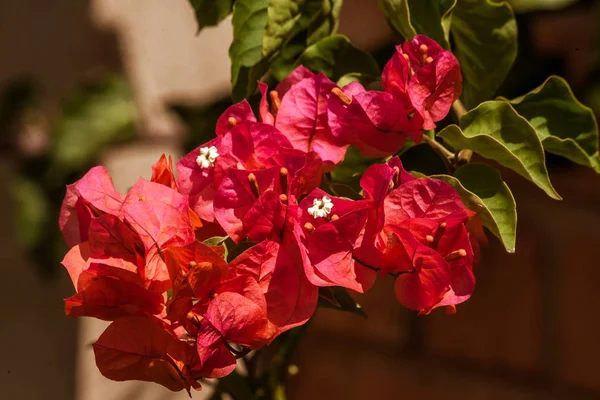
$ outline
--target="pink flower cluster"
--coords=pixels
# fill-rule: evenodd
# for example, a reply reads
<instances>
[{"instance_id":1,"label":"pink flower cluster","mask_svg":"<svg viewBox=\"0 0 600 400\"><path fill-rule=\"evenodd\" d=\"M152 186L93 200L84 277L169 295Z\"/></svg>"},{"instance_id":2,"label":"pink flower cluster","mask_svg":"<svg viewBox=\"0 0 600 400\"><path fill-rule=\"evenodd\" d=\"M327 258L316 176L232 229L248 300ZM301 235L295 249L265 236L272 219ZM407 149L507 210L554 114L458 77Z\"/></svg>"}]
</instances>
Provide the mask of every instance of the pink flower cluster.
<instances>
[{"instance_id":1,"label":"pink flower cluster","mask_svg":"<svg viewBox=\"0 0 600 400\"><path fill-rule=\"evenodd\" d=\"M70 249L63 262L71 277L77 293L65 301L68 316L90 316L113 322L93 346L100 371L109 379L154 381L174 390L200 388L199 379L223 377L234 370L237 357L268 344L282 332L305 323L315 311L320 287L339 286L361 293L370 289L378 275L393 275L397 299L406 307L426 313L439 306L453 307L469 298L476 282L471 270L479 250L468 229L477 221L450 184L430 178L415 179L405 171L398 157L366 169L362 177L363 200L334 197L320 188L324 172L332 171L343 159L348 145L355 145L368 156L389 156L399 150L408 136L418 143L422 128L429 129L445 116L461 89L460 67L453 55L425 36L403 44L385 68L382 77L384 92L368 91L356 82L340 88L326 77L299 66L267 96L267 86L261 83L260 123L245 100L230 107L217 121L216 138L200 146L176 163L177 177L165 156L154 165L151 181L139 180L125 196L116 191L105 168L96 167L67 189L59 224ZM203 240L226 234L233 242L253 244L227 264L223 246L204 245Z\"/></svg>"}]
</instances>

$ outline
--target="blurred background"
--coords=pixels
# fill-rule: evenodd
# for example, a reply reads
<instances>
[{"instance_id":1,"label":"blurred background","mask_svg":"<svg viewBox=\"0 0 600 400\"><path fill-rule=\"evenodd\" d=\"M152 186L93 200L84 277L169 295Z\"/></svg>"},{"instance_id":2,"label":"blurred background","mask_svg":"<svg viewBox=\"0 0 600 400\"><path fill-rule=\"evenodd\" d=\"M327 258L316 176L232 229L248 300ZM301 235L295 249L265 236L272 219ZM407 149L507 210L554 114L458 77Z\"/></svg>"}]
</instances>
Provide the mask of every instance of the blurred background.
<instances>
[{"instance_id":1,"label":"blurred background","mask_svg":"<svg viewBox=\"0 0 600 400\"><path fill-rule=\"evenodd\" d=\"M212 135L216 118L230 103L228 47L232 38L229 20L196 36L197 26L188 0L50 0L1 0L0 5L0 171L0 294L0 399L57 400L185 399L186 393L174 394L153 384L112 382L103 378L96 369L90 345L104 329L104 322L64 317L62 299L74 293L70 279L59 263L66 250L57 227L58 210L67 184L76 180L95 164L107 165L120 192L126 191L140 176L150 177L150 167L163 152L177 158ZM354 315L319 308L301 342L295 360L300 372L288 380L290 399L438 398L455 399L600 399L600 320L597 309L600 298L600 175L554 156L549 160L552 182L565 199L558 203L521 178L503 169L503 176L513 190L520 214L516 254L508 255L493 237L476 272L478 283L475 294L453 317L437 312L422 318L402 308L394 298L391 280L380 280L372 291L358 299L369 315L368 322ZM517 62L498 94L514 98L540 85L550 73L566 77L578 98L600 115L600 1L548 0L513 0L519 25L520 47ZM383 66L393 51L394 39L374 0L346 0L342 9L340 31L349 36L354 44L373 53ZM193 398L209 398L209 388Z\"/></svg>"}]
</instances>

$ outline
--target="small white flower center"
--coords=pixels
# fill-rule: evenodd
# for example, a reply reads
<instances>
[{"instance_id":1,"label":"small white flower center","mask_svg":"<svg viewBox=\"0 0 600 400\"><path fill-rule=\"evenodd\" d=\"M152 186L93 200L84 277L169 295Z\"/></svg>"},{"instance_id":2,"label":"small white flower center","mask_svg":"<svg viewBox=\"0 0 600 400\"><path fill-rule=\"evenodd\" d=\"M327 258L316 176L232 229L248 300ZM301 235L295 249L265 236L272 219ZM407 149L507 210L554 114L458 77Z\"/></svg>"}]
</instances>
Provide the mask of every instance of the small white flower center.
<instances>
[{"instance_id":1,"label":"small white flower center","mask_svg":"<svg viewBox=\"0 0 600 400\"><path fill-rule=\"evenodd\" d=\"M202 168L206 168L213 167L216 159L219 155L218 150L214 145L210 147L204 147L200 148L200 153L196 159L197 165Z\"/></svg>"},{"instance_id":2,"label":"small white flower center","mask_svg":"<svg viewBox=\"0 0 600 400\"><path fill-rule=\"evenodd\" d=\"M315 218L323 218L330 214L333 207L332 199L324 195L321 199L315 198L313 202L313 206L308 209L308 213Z\"/></svg>"}]
</instances>

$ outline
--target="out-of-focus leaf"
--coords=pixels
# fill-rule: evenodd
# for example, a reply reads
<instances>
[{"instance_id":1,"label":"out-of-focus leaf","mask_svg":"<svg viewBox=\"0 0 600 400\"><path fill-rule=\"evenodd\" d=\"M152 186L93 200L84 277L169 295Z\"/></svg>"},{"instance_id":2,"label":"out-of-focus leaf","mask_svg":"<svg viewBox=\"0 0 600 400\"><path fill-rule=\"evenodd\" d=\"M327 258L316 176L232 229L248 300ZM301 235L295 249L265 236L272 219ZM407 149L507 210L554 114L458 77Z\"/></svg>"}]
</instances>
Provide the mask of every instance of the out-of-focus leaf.
<instances>
[{"instance_id":1,"label":"out-of-focus leaf","mask_svg":"<svg viewBox=\"0 0 600 400\"><path fill-rule=\"evenodd\" d=\"M449 145L455 149L470 149L489 159L496 161L500 164L513 170L522 176L534 183L548 194L552 198L560 200L561 198L551 184L545 164L545 157L542 145L534 129L526 119L517 114L510 104L505 101L489 101L483 103L463 116L460 121L461 128L455 125L448 126L438 134Z\"/></svg>"},{"instance_id":2,"label":"out-of-focus leaf","mask_svg":"<svg viewBox=\"0 0 600 400\"><path fill-rule=\"evenodd\" d=\"M515 200L509 188L503 180L498 170L490 165L474 163L464 165L456 169L455 176L443 175L432 175L431 178L443 180L453 186L460 196L465 206L473 211L477 212L484 226L488 228L504 245L507 252L513 253L515 249L517 216Z\"/></svg>"},{"instance_id":3,"label":"out-of-focus leaf","mask_svg":"<svg viewBox=\"0 0 600 400\"><path fill-rule=\"evenodd\" d=\"M575 98L566 81L558 76L551 76L539 87L527 94L511 101L512 105L519 114L527 119L535 129L544 147L547 152L559 155L579 164L592 167L600 173L600 160L598 156L598 126L592 110L582 104Z\"/></svg>"},{"instance_id":4,"label":"out-of-focus leaf","mask_svg":"<svg viewBox=\"0 0 600 400\"><path fill-rule=\"evenodd\" d=\"M504 80L516 57L517 51L517 27L513 12L509 4L505 2L497 2L490 0L458 0L452 12L450 32L455 44L454 52L460 62L463 78L462 102L469 109L492 97L497 89Z\"/></svg>"},{"instance_id":5,"label":"out-of-focus leaf","mask_svg":"<svg viewBox=\"0 0 600 400\"><path fill-rule=\"evenodd\" d=\"M136 116L135 107L130 86L122 77L112 76L103 81L85 86L64 106L62 114L58 122L51 152L52 167L62 171L78 170L86 167L93 162L100 150L106 145L132 139L134 134L134 124Z\"/></svg>"},{"instance_id":6,"label":"out-of-focus leaf","mask_svg":"<svg viewBox=\"0 0 600 400\"><path fill-rule=\"evenodd\" d=\"M234 0L189 0L195 12L196 19L198 23L198 32L200 32L204 27L216 25L228 16L232 11Z\"/></svg>"},{"instance_id":7,"label":"out-of-focus leaf","mask_svg":"<svg viewBox=\"0 0 600 400\"><path fill-rule=\"evenodd\" d=\"M341 311L350 312L358 315L365 319L369 318L364 310L349 293L347 289L340 287L323 287L319 289L319 298L318 305L321 307L335 309Z\"/></svg>"},{"instance_id":8,"label":"out-of-focus leaf","mask_svg":"<svg viewBox=\"0 0 600 400\"><path fill-rule=\"evenodd\" d=\"M263 50L265 55L273 54L270 60L271 64L270 68L273 75L276 79L281 80L291 72L296 64L296 60L302 53L306 47L311 45L323 38L336 32L338 24L339 14L342 2L341 0L296 0L292 1L279 0L272 2L269 11L269 21L267 25L267 36L269 32L269 25L272 20L276 20L275 16L279 14L278 23L289 29L284 29L287 33L280 42L278 48L271 50L266 46ZM271 19L271 9L275 4L285 12L276 14Z\"/></svg>"},{"instance_id":9,"label":"out-of-focus leaf","mask_svg":"<svg viewBox=\"0 0 600 400\"><path fill-rule=\"evenodd\" d=\"M412 24L411 23L411 18L408 4L408 0L378 0L380 6L393 28L407 40L411 40L417 33Z\"/></svg>"},{"instance_id":10,"label":"out-of-focus leaf","mask_svg":"<svg viewBox=\"0 0 600 400\"><path fill-rule=\"evenodd\" d=\"M21 178L14 183L13 192L17 207L17 227L20 240L28 249L33 249L45 238L47 233L45 227L48 221L50 214L50 208L46 194L43 189L37 182L25 178Z\"/></svg>"},{"instance_id":11,"label":"out-of-focus leaf","mask_svg":"<svg viewBox=\"0 0 600 400\"><path fill-rule=\"evenodd\" d=\"M449 36L451 16L451 12L458 0L408 0L411 23L417 33L425 35L433 39L446 49L450 49Z\"/></svg>"},{"instance_id":12,"label":"out-of-focus leaf","mask_svg":"<svg viewBox=\"0 0 600 400\"><path fill-rule=\"evenodd\" d=\"M366 80L374 80L378 78L380 73L377 63L370 54L352 46L348 38L342 35L332 35L321 40L306 49L297 61L297 65L302 65L316 72L323 72L332 80L336 81L347 74L358 74Z\"/></svg>"},{"instance_id":13,"label":"out-of-focus leaf","mask_svg":"<svg viewBox=\"0 0 600 400\"><path fill-rule=\"evenodd\" d=\"M231 72L232 94L234 101L238 101L253 94L257 86L256 82L268 69L268 63L263 58L263 39L268 17L269 0L237 0L234 5L232 21L233 29L233 41L229 50L229 54L231 61Z\"/></svg>"}]
</instances>

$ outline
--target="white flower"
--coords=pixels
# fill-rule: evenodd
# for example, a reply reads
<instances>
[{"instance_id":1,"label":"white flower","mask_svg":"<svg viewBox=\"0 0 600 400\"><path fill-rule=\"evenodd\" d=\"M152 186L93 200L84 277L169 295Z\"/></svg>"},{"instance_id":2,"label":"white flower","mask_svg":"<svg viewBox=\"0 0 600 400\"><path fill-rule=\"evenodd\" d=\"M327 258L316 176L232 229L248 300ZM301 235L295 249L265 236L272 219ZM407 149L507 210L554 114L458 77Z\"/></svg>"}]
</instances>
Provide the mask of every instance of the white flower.
<instances>
[{"instance_id":1,"label":"white flower","mask_svg":"<svg viewBox=\"0 0 600 400\"><path fill-rule=\"evenodd\" d=\"M204 147L200 148L200 155L196 158L196 162L198 166L202 168L206 168L213 167L216 159L219 155L218 150L214 145L210 147Z\"/></svg>"},{"instance_id":2,"label":"white flower","mask_svg":"<svg viewBox=\"0 0 600 400\"><path fill-rule=\"evenodd\" d=\"M315 218L323 218L330 214L333 207L332 199L324 195L321 199L315 198L313 202L313 206L308 209L308 213Z\"/></svg>"}]
</instances>

